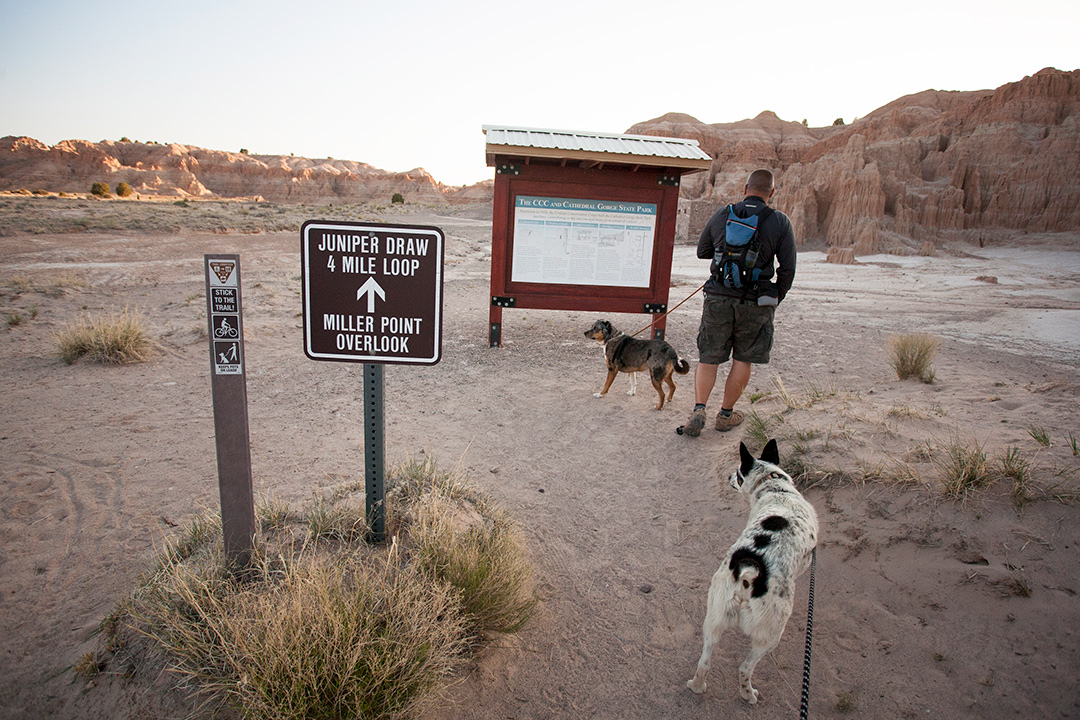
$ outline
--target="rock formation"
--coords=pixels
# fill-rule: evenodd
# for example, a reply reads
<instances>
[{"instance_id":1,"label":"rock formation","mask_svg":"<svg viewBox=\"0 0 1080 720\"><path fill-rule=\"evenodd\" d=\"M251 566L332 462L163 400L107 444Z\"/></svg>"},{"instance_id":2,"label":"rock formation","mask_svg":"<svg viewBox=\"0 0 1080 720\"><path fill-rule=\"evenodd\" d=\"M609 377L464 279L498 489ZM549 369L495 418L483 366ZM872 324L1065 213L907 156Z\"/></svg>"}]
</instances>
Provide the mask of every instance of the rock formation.
<instances>
[{"instance_id":1,"label":"rock formation","mask_svg":"<svg viewBox=\"0 0 1080 720\"><path fill-rule=\"evenodd\" d=\"M43 189L56 192L87 193L93 182L105 182L114 188L119 182L127 182L137 194L191 197L258 197L272 202L323 203L374 202L388 204L397 192L407 201L432 203L469 202L491 197L491 181L460 188L446 187L421 168L405 172L388 172L360 162L329 159L315 160L299 157L223 152L176 144L164 145L153 143L68 140L51 147L29 137L0 137L0 190Z\"/></svg>"},{"instance_id":2,"label":"rock formation","mask_svg":"<svg viewBox=\"0 0 1080 720\"><path fill-rule=\"evenodd\" d=\"M852 248L855 254L932 252L932 242L948 236L978 241L990 231L1059 232L1080 230L1080 70L1066 72L1050 68L992 91L952 92L930 90L901 98L848 125L814 129L782 120L770 111L737 123L707 125L683 114L670 114L630 127L627 133L694 138L714 159L710 172L686 177L682 188L688 239L693 242L710 213L723 203L739 198L748 173L761 166L776 172L778 188L773 204L790 216L799 242L822 240L830 247Z\"/></svg>"},{"instance_id":3,"label":"rock formation","mask_svg":"<svg viewBox=\"0 0 1080 720\"><path fill-rule=\"evenodd\" d=\"M684 176L678 218L680 236L693 243L713 211L723 203L739 198L748 173L761 166L775 170L779 188L773 203L791 217L799 243L814 242L852 252L833 254L838 259L883 252L932 253L951 237L979 243L1010 232L1064 232L1080 230L1080 70L1066 72L1050 68L996 89L963 92L929 90L897 99L849 125L811 128L764 111L753 119L710 125L676 112L630 127L627 133L692 138L714 159L710 171ZM209 197L260 197L273 202L340 203L367 201L388 204L395 192L408 201L435 203L491 202L493 181L460 188L448 188L422 169L391 173L360 162L222 152L174 144L66 141L51 147L26 137L0 138L0 190L27 189L86 193L93 182L127 183L139 194Z\"/></svg>"}]
</instances>

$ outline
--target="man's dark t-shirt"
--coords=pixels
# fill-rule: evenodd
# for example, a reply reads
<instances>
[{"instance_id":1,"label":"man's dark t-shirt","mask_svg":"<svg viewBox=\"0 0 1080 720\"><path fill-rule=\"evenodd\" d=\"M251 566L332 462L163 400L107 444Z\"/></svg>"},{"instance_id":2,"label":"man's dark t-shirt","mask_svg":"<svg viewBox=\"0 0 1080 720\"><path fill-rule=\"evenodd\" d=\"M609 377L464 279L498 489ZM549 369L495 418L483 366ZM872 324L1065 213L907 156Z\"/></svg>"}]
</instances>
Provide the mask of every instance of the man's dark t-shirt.
<instances>
[{"instance_id":1,"label":"man's dark t-shirt","mask_svg":"<svg viewBox=\"0 0 1080 720\"><path fill-rule=\"evenodd\" d=\"M774 258L780 266L775 270L775 282L776 296L781 302L792 285L795 274L796 262L795 238L790 220L784 213L775 210L762 221L758 231L760 242L758 259L756 265L761 271L758 292L751 289L745 293L745 300L754 301L762 294L774 294L767 291L774 276ZM703 259L712 259L723 245L729 206L724 206L713 215L702 232L697 248L697 257ZM757 214L768 205L758 196L750 196L733 206L736 216L742 218ZM717 277L712 276L703 288L707 294L744 297L743 289L725 288Z\"/></svg>"}]
</instances>

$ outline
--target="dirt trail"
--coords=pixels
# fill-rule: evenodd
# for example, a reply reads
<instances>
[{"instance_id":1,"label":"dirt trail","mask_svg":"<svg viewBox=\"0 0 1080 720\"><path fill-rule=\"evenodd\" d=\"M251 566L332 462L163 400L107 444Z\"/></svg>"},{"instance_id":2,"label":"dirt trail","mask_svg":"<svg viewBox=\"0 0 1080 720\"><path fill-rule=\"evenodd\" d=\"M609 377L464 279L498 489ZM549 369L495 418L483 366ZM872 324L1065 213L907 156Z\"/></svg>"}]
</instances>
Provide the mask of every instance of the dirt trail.
<instances>
[{"instance_id":1,"label":"dirt trail","mask_svg":"<svg viewBox=\"0 0 1080 720\"><path fill-rule=\"evenodd\" d=\"M792 295L779 308L774 362L756 371L741 406L770 425L785 458L796 460L820 481L807 494L821 516L811 717L1078 717L1078 507L1047 496L1077 492L1079 464L1068 439L1080 435L1080 253L1043 243L1026 252L1000 248L929 258L870 257L854 268L826 265L820 253L803 253ZM243 267L248 384L256 492L295 502L357 475L363 452L360 367L306 360L301 347L299 233L72 234L0 237L0 309L24 319L0 329L0 479L0 717L125 718L184 714L178 699L152 697L142 684L107 675L88 688L69 669L94 643L93 628L131 588L162 539L217 499L201 266L204 252L238 252ZM593 398L605 376L600 347L582 336L596 314L524 310L504 313L504 348L487 348L489 221L427 212L403 219L442 227L448 237L443 360L436 366L386 368L386 443L391 460L429 453L510 507L524 526L535 561L542 604L524 633L494 640L431 719L796 717L798 710L807 592L805 576L785 638L754 675L763 701L753 710L738 699L735 670L748 648L744 638L729 634L720 643L706 695L696 696L684 687L697 659L707 585L726 547L744 525L746 509L725 481L749 428L691 439L674 434L692 407L692 376L682 377L673 403L657 413L647 383L631 398L622 377L605 399ZM143 311L160 346L151 362L128 366L64 365L55 354L54 334L84 312L110 312L127 304ZM1010 446L1031 459L1036 499L1017 509L1003 480L961 504L943 499L933 461L951 440L980 444L995 465ZM933 385L897 381L886 360L890 333L930 331L942 339ZM667 338L691 362L701 304L697 296L669 316ZM699 285L706 269L688 246L676 249L671 305ZM613 314L606 317L625 330L642 326L642 316ZM1043 449L1028 433L1033 426L1048 430L1053 446ZM1035 271L1054 278L1036 287L1023 280ZM67 271L86 285L55 279Z\"/></svg>"}]
</instances>

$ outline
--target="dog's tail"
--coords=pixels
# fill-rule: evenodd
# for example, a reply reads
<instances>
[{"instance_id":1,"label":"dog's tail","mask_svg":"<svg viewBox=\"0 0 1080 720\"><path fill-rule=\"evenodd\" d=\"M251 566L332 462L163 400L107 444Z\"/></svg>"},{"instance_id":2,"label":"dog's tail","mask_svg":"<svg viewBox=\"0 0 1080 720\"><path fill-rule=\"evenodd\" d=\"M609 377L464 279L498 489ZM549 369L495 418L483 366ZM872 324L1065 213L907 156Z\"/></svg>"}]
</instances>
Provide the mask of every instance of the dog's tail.
<instances>
[{"instance_id":1,"label":"dog's tail","mask_svg":"<svg viewBox=\"0 0 1080 720\"><path fill-rule=\"evenodd\" d=\"M687 374L690 370L690 366L688 361L679 357L676 351L671 347L669 346L665 348L665 360L671 363L674 371L675 372L681 375Z\"/></svg>"},{"instance_id":2,"label":"dog's tail","mask_svg":"<svg viewBox=\"0 0 1080 720\"><path fill-rule=\"evenodd\" d=\"M736 582L736 596L742 601L749 601L752 595L754 584L760 574L760 570L757 564L745 563L740 565L737 571Z\"/></svg>"},{"instance_id":3,"label":"dog's tail","mask_svg":"<svg viewBox=\"0 0 1080 720\"><path fill-rule=\"evenodd\" d=\"M729 568L736 585L736 596L743 601L747 601L752 597L759 597L767 592L768 582L768 574L763 558L757 551L747 548L738 548L733 552L729 564Z\"/></svg>"}]
</instances>

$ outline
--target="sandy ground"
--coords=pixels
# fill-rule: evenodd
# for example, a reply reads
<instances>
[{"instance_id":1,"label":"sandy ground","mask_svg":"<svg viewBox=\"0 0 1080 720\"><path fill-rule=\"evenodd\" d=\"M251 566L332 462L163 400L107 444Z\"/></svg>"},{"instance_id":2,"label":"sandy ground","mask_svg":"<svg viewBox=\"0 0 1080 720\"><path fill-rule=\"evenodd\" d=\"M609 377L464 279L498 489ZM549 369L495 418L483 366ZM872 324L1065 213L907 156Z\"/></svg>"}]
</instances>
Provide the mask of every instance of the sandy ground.
<instances>
[{"instance_id":1,"label":"sandy ground","mask_svg":"<svg viewBox=\"0 0 1080 720\"><path fill-rule=\"evenodd\" d=\"M1079 718L1080 508L1076 501L1080 464L1069 438L1080 436L1080 238L1058 236L925 258L872 257L848 268L825 264L821 253L801 253L795 288L779 309L773 363L757 369L740 407L770 425L786 461L809 471L822 528L816 583L810 717L921 718ZM0 328L0 718L182 717L190 709L178 696L159 697L147 682L103 674L91 686L70 671L82 654L96 649L95 627L131 589L160 543L196 514L218 505L201 258L205 252L239 252L243 269L249 406L256 493L295 502L357 475L363 452L360 366L309 361L301 350L299 233L119 232L0 236L0 311L21 318ZM685 686L699 654L705 592L720 558L745 522L746 507L726 482L748 427L689 440L674 433L692 408L692 380L682 377L673 404L657 412L647 382L630 398L623 378L605 399L593 398L605 376L600 347L582 337L596 313L507 310L501 350L487 347L490 224L480 212L438 216L427 210L407 220L441 226L448 236L443 359L436 367L386 367L386 445L391 460L430 454L514 510L530 541L542 603L523 633L497 639L468 667L429 720L528 718L794 718L798 714L808 589L804 575L784 639L754 675L762 701L752 709L737 696L736 669L749 645L734 633L720 640L707 693L696 697ZM61 362L54 335L83 312L109 312L127 305L141 309L159 346L151 361L118 367ZM936 465L949 443L982 447L995 469L1010 446L1032 465L1025 503L1016 504L1011 481L999 480L960 503L943 497ZM941 337L933 384L897 380L888 363L888 335L915 330ZM701 303L697 295L669 316L667 339L692 362ZM671 305L700 285L707 267L684 245L676 249ZM641 316L612 314L607 318L630 332L648 321ZM1052 446L1036 443L1031 428L1045 429Z\"/></svg>"}]
</instances>

